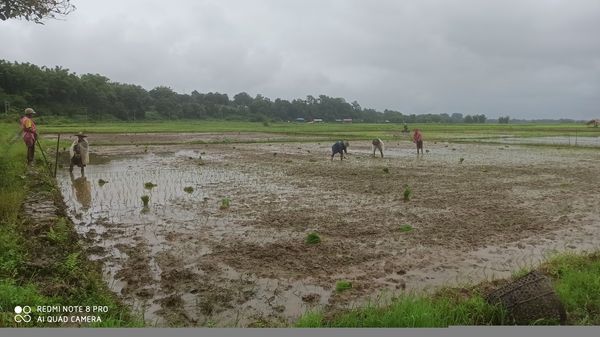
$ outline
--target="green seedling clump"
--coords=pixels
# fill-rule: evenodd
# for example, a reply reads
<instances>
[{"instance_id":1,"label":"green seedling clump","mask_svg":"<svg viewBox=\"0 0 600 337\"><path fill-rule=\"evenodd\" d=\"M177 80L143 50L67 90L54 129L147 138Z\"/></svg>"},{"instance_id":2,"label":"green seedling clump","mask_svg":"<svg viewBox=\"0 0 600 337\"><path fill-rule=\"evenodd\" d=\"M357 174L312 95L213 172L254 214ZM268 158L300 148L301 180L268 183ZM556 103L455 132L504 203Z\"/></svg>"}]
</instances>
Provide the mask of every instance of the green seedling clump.
<instances>
[{"instance_id":1,"label":"green seedling clump","mask_svg":"<svg viewBox=\"0 0 600 337\"><path fill-rule=\"evenodd\" d=\"M107 183L109 182L102 179L99 179L98 182L99 186L101 187Z\"/></svg>"},{"instance_id":2,"label":"green seedling clump","mask_svg":"<svg viewBox=\"0 0 600 337\"><path fill-rule=\"evenodd\" d=\"M318 233L314 232L310 233L309 233L306 238L305 241L307 244L317 244L321 242L321 239Z\"/></svg>"},{"instance_id":3,"label":"green seedling clump","mask_svg":"<svg viewBox=\"0 0 600 337\"><path fill-rule=\"evenodd\" d=\"M413 230L413 227L411 225L407 224L400 226L399 228L401 232L409 232Z\"/></svg>"},{"instance_id":4,"label":"green seedling clump","mask_svg":"<svg viewBox=\"0 0 600 337\"><path fill-rule=\"evenodd\" d=\"M461 157L459 160L459 162L461 165L464 161L464 158Z\"/></svg>"},{"instance_id":5,"label":"green seedling clump","mask_svg":"<svg viewBox=\"0 0 600 337\"><path fill-rule=\"evenodd\" d=\"M383 172L385 173L389 173L389 168L385 167L384 169L383 167Z\"/></svg>"},{"instance_id":6,"label":"green seedling clump","mask_svg":"<svg viewBox=\"0 0 600 337\"><path fill-rule=\"evenodd\" d=\"M144 207L148 207L149 201L150 201L150 197L146 195L145 195L141 197L141 199L143 203Z\"/></svg>"},{"instance_id":7,"label":"green seedling clump","mask_svg":"<svg viewBox=\"0 0 600 337\"><path fill-rule=\"evenodd\" d=\"M188 186L184 188L184 191L191 194L194 190L193 187L189 186Z\"/></svg>"},{"instance_id":8,"label":"green seedling clump","mask_svg":"<svg viewBox=\"0 0 600 337\"><path fill-rule=\"evenodd\" d=\"M352 283L348 281L338 281L336 284L336 291L338 292L342 292L352 288Z\"/></svg>"},{"instance_id":9,"label":"green seedling clump","mask_svg":"<svg viewBox=\"0 0 600 337\"><path fill-rule=\"evenodd\" d=\"M151 189L157 186L158 185L151 182L146 182L144 185L145 188L147 189Z\"/></svg>"},{"instance_id":10,"label":"green seedling clump","mask_svg":"<svg viewBox=\"0 0 600 337\"><path fill-rule=\"evenodd\" d=\"M226 197L221 200L220 210L221 209L228 209L230 206L230 199L227 197Z\"/></svg>"},{"instance_id":11,"label":"green seedling clump","mask_svg":"<svg viewBox=\"0 0 600 337\"><path fill-rule=\"evenodd\" d=\"M403 194L403 200L406 202L410 201L410 199L412 195L412 191L408 185L405 185L405 188Z\"/></svg>"}]
</instances>

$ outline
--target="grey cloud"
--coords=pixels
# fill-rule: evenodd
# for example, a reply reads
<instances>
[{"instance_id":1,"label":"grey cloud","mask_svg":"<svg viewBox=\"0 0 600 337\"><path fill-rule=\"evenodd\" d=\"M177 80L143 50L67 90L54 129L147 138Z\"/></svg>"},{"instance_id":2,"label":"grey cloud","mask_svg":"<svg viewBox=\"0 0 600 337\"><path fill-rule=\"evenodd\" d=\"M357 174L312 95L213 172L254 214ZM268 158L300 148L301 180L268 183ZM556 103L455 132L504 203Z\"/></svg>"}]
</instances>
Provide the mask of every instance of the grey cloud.
<instances>
[{"instance_id":1,"label":"grey cloud","mask_svg":"<svg viewBox=\"0 0 600 337\"><path fill-rule=\"evenodd\" d=\"M60 65L80 73L101 73L116 81L140 84L148 89L160 85L167 85L180 92L201 91L218 91L233 95L240 91L290 99L323 93L359 101L363 107L388 108L408 113L485 113L493 117L504 114L528 118L591 118L600 115L600 40L595 36L600 29L600 2L583 0L461 1L357 1L276 0L237 1L121 1L75 1L78 10L61 21L50 21L44 26L18 21L0 22L0 39L6 47L0 53L0 58L49 66Z\"/></svg>"}]
</instances>

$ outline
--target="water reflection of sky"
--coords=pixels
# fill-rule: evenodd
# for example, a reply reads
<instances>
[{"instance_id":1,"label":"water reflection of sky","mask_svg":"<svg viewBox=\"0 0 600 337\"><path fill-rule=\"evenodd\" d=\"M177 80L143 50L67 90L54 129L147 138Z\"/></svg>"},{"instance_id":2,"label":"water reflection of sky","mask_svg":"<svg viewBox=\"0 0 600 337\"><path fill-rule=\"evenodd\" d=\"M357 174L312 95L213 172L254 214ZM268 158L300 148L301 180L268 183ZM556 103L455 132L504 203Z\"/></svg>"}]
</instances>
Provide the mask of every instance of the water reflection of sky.
<instances>
[{"instance_id":1,"label":"water reflection of sky","mask_svg":"<svg viewBox=\"0 0 600 337\"><path fill-rule=\"evenodd\" d=\"M71 177L67 170L61 170L57 176L64 199L71 212L81 221L89 223L96 219L103 218L112 222L135 223L140 219L166 220L174 218L182 221L194 219L195 215L189 203L201 203L207 198L212 197L219 198L224 196L209 195L211 189L219 186L234 186L245 181L247 177L242 174L199 165L199 154L188 152L166 155L149 154L142 156L116 159L102 164L91 163L86 169L84 178L78 172ZM150 212L144 214L140 213L143 205L141 199L144 194L150 197ZM184 192L184 187L193 187L192 193ZM157 185L152 188L144 187L149 182ZM99 183L100 178L108 183L103 184ZM186 208L181 206L187 202Z\"/></svg>"}]
</instances>

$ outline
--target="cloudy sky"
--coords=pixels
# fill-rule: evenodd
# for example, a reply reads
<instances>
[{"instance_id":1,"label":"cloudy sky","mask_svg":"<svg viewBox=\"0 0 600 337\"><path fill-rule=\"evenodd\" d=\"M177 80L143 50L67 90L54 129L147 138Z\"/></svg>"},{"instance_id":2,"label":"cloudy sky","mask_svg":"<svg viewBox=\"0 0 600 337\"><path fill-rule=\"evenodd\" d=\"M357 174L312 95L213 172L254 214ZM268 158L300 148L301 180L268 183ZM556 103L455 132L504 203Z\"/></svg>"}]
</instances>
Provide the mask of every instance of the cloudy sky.
<instances>
[{"instance_id":1,"label":"cloudy sky","mask_svg":"<svg viewBox=\"0 0 600 337\"><path fill-rule=\"evenodd\" d=\"M183 93L216 91L233 95L239 92L290 99L322 94L358 101L364 107L397 110L406 113L485 113L489 118L507 114L514 118L600 118L600 0L514 0L510 1L454 0L395 0L174 0L170 1L140 0L72 0L78 9L62 20L51 20L42 25L16 20L0 22L0 59L50 66L60 65L77 73L99 73L119 82L139 84L148 89L163 84Z\"/></svg>"}]
</instances>

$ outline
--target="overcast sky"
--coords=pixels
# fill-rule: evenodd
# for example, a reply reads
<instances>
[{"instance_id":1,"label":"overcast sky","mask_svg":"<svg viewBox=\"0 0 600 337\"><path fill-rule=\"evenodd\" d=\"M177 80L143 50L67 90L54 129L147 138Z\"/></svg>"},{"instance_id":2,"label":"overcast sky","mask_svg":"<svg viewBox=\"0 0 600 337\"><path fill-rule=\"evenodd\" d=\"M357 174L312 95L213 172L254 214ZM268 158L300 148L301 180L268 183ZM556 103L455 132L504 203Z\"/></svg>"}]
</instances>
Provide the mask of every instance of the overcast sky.
<instances>
[{"instance_id":1,"label":"overcast sky","mask_svg":"<svg viewBox=\"0 0 600 337\"><path fill-rule=\"evenodd\" d=\"M479 0L400 1L368 0L213 0L160 0L72 0L78 9L62 20L50 20L44 25L15 20L0 22L0 59L50 66L59 65L77 73L99 73L119 82L138 84L148 89L162 84L182 93L215 91L232 95L242 91L269 97L290 99L322 94L358 101L364 107L399 110L404 113L483 113L490 117L509 115L514 118L600 118L600 0L483 1Z\"/></svg>"}]
</instances>

